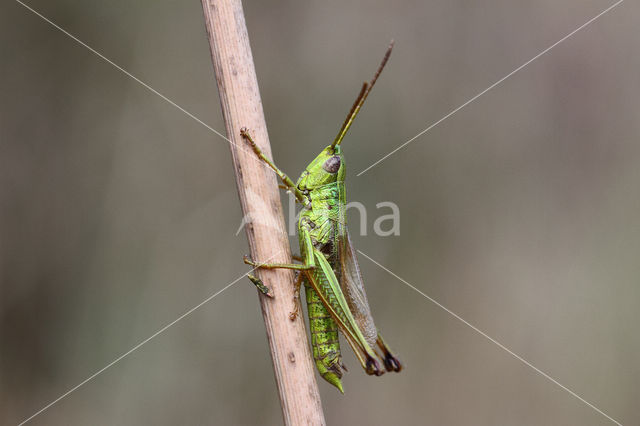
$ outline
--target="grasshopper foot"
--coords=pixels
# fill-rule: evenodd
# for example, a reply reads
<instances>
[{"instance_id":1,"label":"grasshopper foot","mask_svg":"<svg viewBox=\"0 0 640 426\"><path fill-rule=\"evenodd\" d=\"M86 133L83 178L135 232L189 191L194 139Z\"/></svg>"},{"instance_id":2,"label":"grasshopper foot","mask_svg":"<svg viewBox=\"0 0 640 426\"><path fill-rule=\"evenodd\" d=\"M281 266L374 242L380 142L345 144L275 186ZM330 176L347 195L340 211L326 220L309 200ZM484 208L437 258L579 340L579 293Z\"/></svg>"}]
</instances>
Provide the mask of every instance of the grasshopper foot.
<instances>
[{"instance_id":1,"label":"grasshopper foot","mask_svg":"<svg viewBox=\"0 0 640 426\"><path fill-rule=\"evenodd\" d=\"M384 363L386 370L389 371L400 372L402 369L402 365L399 359L388 352L386 355L385 353Z\"/></svg>"},{"instance_id":2,"label":"grasshopper foot","mask_svg":"<svg viewBox=\"0 0 640 426\"><path fill-rule=\"evenodd\" d=\"M257 277L250 274L246 274L249 279L256 287L261 293L271 298L274 298L273 294L269 288L258 278Z\"/></svg>"},{"instance_id":3,"label":"grasshopper foot","mask_svg":"<svg viewBox=\"0 0 640 426\"><path fill-rule=\"evenodd\" d=\"M368 358L366 362L366 373L370 375L380 376L386 372L382 369L381 369L377 361L373 358Z\"/></svg>"},{"instance_id":4,"label":"grasshopper foot","mask_svg":"<svg viewBox=\"0 0 640 426\"><path fill-rule=\"evenodd\" d=\"M297 319L299 312L299 310L297 306L296 306L295 310L291 312L290 311L289 318L291 321L295 321Z\"/></svg>"},{"instance_id":5,"label":"grasshopper foot","mask_svg":"<svg viewBox=\"0 0 640 426\"><path fill-rule=\"evenodd\" d=\"M240 130L240 134L245 140L249 142L253 149L257 152L258 149L257 146L249 133L249 129L246 127L242 127Z\"/></svg>"},{"instance_id":6,"label":"grasshopper foot","mask_svg":"<svg viewBox=\"0 0 640 426\"><path fill-rule=\"evenodd\" d=\"M382 351L384 355L384 364L387 371L391 371L400 372L403 368L402 364L398 358L392 353L392 351L382 338L380 334L378 334L377 339L377 344Z\"/></svg>"},{"instance_id":7,"label":"grasshopper foot","mask_svg":"<svg viewBox=\"0 0 640 426\"><path fill-rule=\"evenodd\" d=\"M244 263L249 265L251 266L258 267L259 265L248 257L247 255L244 255L243 258Z\"/></svg>"}]
</instances>

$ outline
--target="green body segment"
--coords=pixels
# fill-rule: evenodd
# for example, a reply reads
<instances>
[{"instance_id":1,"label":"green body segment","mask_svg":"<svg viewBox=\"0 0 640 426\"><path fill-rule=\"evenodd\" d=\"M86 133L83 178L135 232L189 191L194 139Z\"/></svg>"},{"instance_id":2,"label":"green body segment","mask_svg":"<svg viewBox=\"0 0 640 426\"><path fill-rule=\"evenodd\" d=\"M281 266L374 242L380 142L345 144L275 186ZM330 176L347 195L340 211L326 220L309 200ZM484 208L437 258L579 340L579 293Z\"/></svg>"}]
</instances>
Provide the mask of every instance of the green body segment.
<instances>
[{"instance_id":1,"label":"green body segment","mask_svg":"<svg viewBox=\"0 0 640 426\"><path fill-rule=\"evenodd\" d=\"M323 378L343 392L341 380L342 374L342 366L340 346L338 332L338 326L322 303L318 293L306 284L305 289L311 338L311 343L314 361L319 372Z\"/></svg>"},{"instance_id":2,"label":"green body segment","mask_svg":"<svg viewBox=\"0 0 640 426\"><path fill-rule=\"evenodd\" d=\"M335 241L337 229L336 223L340 213L339 198L341 184L334 183L308 191L307 195L310 201L309 207L301 212L298 224L298 233L300 241L300 248L303 259L313 259L313 253L309 253L307 241L315 248L320 250L332 267L336 267L338 260ZM323 378L343 392L341 381L342 373L342 363L337 323L331 316L317 292L304 279L312 350L316 367ZM319 268L309 273L313 275L315 281L324 289L330 288L327 278ZM306 173L299 179L298 185L305 180Z\"/></svg>"}]
</instances>

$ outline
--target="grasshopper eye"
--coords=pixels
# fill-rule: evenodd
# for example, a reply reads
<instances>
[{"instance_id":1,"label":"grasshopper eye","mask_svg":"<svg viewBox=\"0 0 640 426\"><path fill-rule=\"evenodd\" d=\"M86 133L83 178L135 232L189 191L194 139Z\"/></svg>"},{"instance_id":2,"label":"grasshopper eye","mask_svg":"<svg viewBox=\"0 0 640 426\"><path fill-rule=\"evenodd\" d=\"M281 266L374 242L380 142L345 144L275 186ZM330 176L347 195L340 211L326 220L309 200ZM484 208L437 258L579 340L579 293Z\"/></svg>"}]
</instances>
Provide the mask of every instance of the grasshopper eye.
<instances>
[{"instance_id":1,"label":"grasshopper eye","mask_svg":"<svg viewBox=\"0 0 640 426\"><path fill-rule=\"evenodd\" d=\"M341 162L340 156L334 156L327 159L323 165L323 169L329 173L337 173L340 168Z\"/></svg>"}]
</instances>

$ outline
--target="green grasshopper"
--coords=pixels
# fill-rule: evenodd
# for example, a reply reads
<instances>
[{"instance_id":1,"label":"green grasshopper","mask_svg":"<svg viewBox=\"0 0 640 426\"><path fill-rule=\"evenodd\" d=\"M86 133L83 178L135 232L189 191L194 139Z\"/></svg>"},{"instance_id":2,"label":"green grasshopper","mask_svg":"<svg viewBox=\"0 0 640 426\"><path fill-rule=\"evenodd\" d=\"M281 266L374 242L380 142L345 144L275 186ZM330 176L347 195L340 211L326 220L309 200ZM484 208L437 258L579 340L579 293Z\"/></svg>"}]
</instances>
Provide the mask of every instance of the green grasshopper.
<instances>
[{"instance_id":1,"label":"green grasshopper","mask_svg":"<svg viewBox=\"0 0 640 426\"><path fill-rule=\"evenodd\" d=\"M379 364L381 360L387 371L401 371L402 365L383 340L374 324L355 253L346 225L345 165L341 147L341 143L388 60L393 46L392 41L372 81L364 83L358 96L333 143L322 151L307 167L295 184L291 179L266 157L250 136L246 128L241 129L241 135L250 145L258 157L276 172L284 184L284 188L290 191L303 206L298 223L298 232L301 257L293 257L303 264L263 264L244 258L244 262L258 268L285 268L297 270L295 298L299 298L300 285L305 285L312 350L317 369L323 378L343 392L341 380L343 367L338 334L339 328L367 374L380 376L384 371ZM251 281L266 295L271 296L269 289L256 277L250 276ZM297 311L290 314L293 321L297 316ZM375 345L380 349L381 355L374 350Z\"/></svg>"}]
</instances>

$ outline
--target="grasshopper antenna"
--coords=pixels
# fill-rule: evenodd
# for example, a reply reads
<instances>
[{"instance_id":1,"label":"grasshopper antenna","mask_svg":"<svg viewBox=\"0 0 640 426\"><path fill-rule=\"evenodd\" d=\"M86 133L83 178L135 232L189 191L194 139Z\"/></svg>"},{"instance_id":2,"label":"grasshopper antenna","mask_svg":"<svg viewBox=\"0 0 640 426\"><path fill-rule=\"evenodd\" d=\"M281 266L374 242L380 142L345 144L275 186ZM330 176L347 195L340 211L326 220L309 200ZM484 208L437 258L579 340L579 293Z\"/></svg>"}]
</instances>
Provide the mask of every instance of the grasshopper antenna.
<instances>
[{"instance_id":1,"label":"grasshopper antenna","mask_svg":"<svg viewBox=\"0 0 640 426\"><path fill-rule=\"evenodd\" d=\"M363 85L361 90L343 124L338 134L330 147L335 149L335 146L339 145L359 112L367 97L385 66L391 54L395 42L392 40L374 76L370 82L365 82Z\"/></svg>"}]
</instances>

